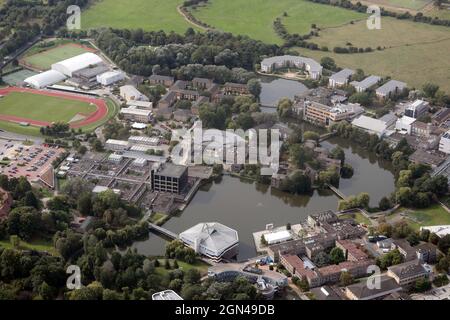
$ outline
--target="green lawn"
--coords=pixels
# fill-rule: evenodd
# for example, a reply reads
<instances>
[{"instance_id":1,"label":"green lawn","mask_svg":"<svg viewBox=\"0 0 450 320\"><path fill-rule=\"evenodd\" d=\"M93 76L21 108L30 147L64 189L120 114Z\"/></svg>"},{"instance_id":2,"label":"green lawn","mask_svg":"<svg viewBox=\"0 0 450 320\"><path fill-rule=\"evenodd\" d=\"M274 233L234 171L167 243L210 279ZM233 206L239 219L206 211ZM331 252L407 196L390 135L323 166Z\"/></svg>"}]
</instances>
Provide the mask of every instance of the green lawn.
<instances>
[{"instance_id":1,"label":"green lawn","mask_svg":"<svg viewBox=\"0 0 450 320\"><path fill-rule=\"evenodd\" d=\"M198 269L203 276L207 274L209 265L199 260L194 264L189 264L181 261L177 261L178 265L181 270L186 271L193 268ZM165 259L158 259L160 263L160 267L156 268L156 272L161 275L163 275L169 272L170 270L165 269L164 266ZM174 261L174 260L169 259L169 260L172 266Z\"/></svg>"},{"instance_id":2,"label":"green lawn","mask_svg":"<svg viewBox=\"0 0 450 320\"><path fill-rule=\"evenodd\" d=\"M177 11L177 6L183 3L183 0L130 0L126 1L110 0L100 0L93 3L82 15L81 26L86 30L91 28L106 27L135 29L140 28L147 30L157 30L174 31L180 33L184 33L188 27L192 27Z\"/></svg>"},{"instance_id":3,"label":"green lawn","mask_svg":"<svg viewBox=\"0 0 450 320\"><path fill-rule=\"evenodd\" d=\"M277 36L273 28L273 22L277 17L281 17L285 11L289 15L282 18L284 23L292 33L306 34L311 30L311 24L315 23L317 26L324 27L337 26L358 19L365 17L366 15L352 11L309 2L302 0L210 0L208 5L200 7L192 13L199 19L216 28L236 34L247 35L255 39L261 40L270 43L282 44L282 40Z\"/></svg>"},{"instance_id":4,"label":"green lawn","mask_svg":"<svg viewBox=\"0 0 450 320\"><path fill-rule=\"evenodd\" d=\"M58 255L58 254L51 241L37 239L29 242L26 242L21 240L20 243L19 249L24 250L29 250L44 251L48 252L53 255ZM8 240L0 240L0 247L11 249L12 247L11 242Z\"/></svg>"},{"instance_id":5,"label":"green lawn","mask_svg":"<svg viewBox=\"0 0 450 320\"><path fill-rule=\"evenodd\" d=\"M415 10L419 10L421 9L429 3L432 1L430 0L384 0L382 1L378 1L376 2L382 4L384 3L401 8L411 9Z\"/></svg>"},{"instance_id":6,"label":"green lawn","mask_svg":"<svg viewBox=\"0 0 450 320\"><path fill-rule=\"evenodd\" d=\"M22 92L13 92L0 99L0 114L27 118L40 121L53 122L61 121L65 122L69 122L78 114L89 114L96 111L96 107L88 103L75 100L71 100L48 96Z\"/></svg>"},{"instance_id":7,"label":"green lawn","mask_svg":"<svg viewBox=\"0 0 450 320\"><path fill-rule=\"evenodd\" d=\"M397 221L400 219L405 219L407 222L413 229L418 230L422 226L446 225L450 225L450 214L438 204L435 204L425 209L407 209L402 207L396 210L396 212L392 215L390 215L388 221ZM399 214L403 213L403 215Z\"/></svg>"},{"instance_id":8,"label":"green lawn","mask_svg":"<svg viewBox=\"0 0 450 320\"><path fill-rule=\"evenodd\" d=\"M319 37L315 37L310 40L321 45L327 45L330 50L337 46L345 47L347 42L356 47L370 47L375 49L379 46L386 49L370 53L350 54L337 54L330 52L313 51L301 48L297 50L302 54L319 60L325 56L332 57L340 67L361 68L368 74L373 74L390 77L407 82L410 87L420 88L425 82L432 82L440 85L443 90L450 92L450 60L448 56L450 49L450 33L448 28L400 20L384 17L382 21L382 29L369 31L366 27L365 22L360 22L338 28L323 30Z\"/></svg>"},{"instance_id":9,"label":"green lawn","mask_svg":"<svg viewBox=\"0 0 450 320\"><path fill-rule=\"evenodd\" d=\"M357 222L360 224L365 224L363 225L369 226L372 224L370 220L360 213L358 212L356 213L355 214L353 218L352 215L341 215L340 218L343 219L347 219L352 218Z\"/></svg>"},{"instance_id":10,"label":"green lawn","mask_svg":"<svg viewBox=\"0 0 450 320\"><path fill-rule=\"evenodd\" d=\"M73 43L66 43L43 51L37 47L34 49L42 52L34 53L33 55L33 51L29 52L21 61L26 65L39 70L46 70L50 69L52 64L87 52L91 51L77 44Z\"/></svg>"}]
</instances>

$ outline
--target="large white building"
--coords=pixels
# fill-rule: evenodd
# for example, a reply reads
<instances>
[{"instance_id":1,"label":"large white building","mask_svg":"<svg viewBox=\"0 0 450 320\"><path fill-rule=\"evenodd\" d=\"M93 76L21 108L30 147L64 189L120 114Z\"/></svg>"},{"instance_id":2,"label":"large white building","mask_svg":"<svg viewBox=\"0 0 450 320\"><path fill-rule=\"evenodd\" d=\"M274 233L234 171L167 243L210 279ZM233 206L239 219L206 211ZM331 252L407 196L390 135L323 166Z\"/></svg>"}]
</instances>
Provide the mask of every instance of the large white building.
<instances>
[{"instance_id":1,"label":"large white building","mask_svg":"<svg viewBox=\"0 0 450 320\"><path fill-rule=\"evenodd\" d=\"M103 61L99 56L94 53L88 52L62 61L61 61L52 65L51 68L52 70L57 71L63 74L68 77L72 77L74 73L83 69L102 63Z\"/></svg>"},{"instance_id":2,"label":"large white building","mask_svg":"<svg viewBox=\"0 0 450 320\"><path fill-rule=\"evenodd\" d=\"M98 75L97 76L97 82L104 86L108 86L112 84L122 80L125 79L125 75L123 72L119 71L111 71Z\"/></svg>"},{"instance_id":3,"label":"large white building","mask_svg":"<svg viewBox=\"0 0 450 320\"><path fill-rule=\"evenodd\" d=\"M386 122L379 119L376 119L362 115L358 118L357 118L352 121L352 125L369 133L378 135L378 137L381 137L385 135L387 131L387 126Z\"/></svg>"},{"instance_id":4,"label":"large white building","mask_svg":"<svg viewBox=\"0 0 450 320\"><path fill-rule=\"evenodd\" d=\"M39 74L29 77L24 80L25 83L31 87L37 89L41 89L51 85L53 85L66 79L65 75L57 71L53 70L48 70L50 71L43 72Z\"/></svg>"},{"instance_id":5,"label":"large white building","mask_svg":"<svg viewBox=\"0 0 450 320\"><path fill-rule=\"evenodd\" d=\"M403 116L397 120L395 129L399 132L403 134L407 134L410 135L412 130L412 126L415 121L416 123L416 119L407 116Z\"/></svg>"},{"instance_id":6,"label":"large white building","mask_svg":"<svg viewBox=\"0 0 450 320\"><path fill-rule=\"evenodd\" d=\"M298 56L285 55L283 56L278 56L264 59L261 63L261 71L265 73L271 73L277 69L291 67L300 68L304 68L309 74L312 79L319 79L322 74L323 67L319 63L312 59Z\"/></svg>"},{"instance_id":7,"label":"large white building","mask_svg":"<svg viewBox=\"0 0 450 320\"><path fill-rule=\"evenodd\" d=\"M439 151L446 153L446 154L450 154L450 131L447 131L441 138L439 144Z\"/></svg>"},{"instance_id":8,"label":"large white building","mask_svg":"<svg viewBox=\"0 0 450 320\"><path fill-rule=\"evenodd\" d=\"M231 258L237 255L238 251L239 240L237 231L214 221L213 223L200 223L180 234L180 240L184 242L188 246L195 250L195 252L203 255L216 261L219 261L223 258Z\"/></svg>"},{"instance_id":9,"label":"large white building","mask_svg":"<svg viewBox=\"0 0 450 320\"><path fill-rule=\"evenodd\" d=\"M372 75L368 77L361 81L354 81L350 83L356 90L358 92L363 92L376 85L381 79L379 76Z\"/></svg>"},{"instance_id":10,"label":"large white building","mask_svg":"<svg viewBox=\"0 0 450 320\"><path fill-rule=\"evenodd\" d=\"M134 86L130 85L126 85L121 87L120 88L120 96L128 102L133 100L142 101L149 101L149 99L137 89Z\"/></svg>"}]
</instances>

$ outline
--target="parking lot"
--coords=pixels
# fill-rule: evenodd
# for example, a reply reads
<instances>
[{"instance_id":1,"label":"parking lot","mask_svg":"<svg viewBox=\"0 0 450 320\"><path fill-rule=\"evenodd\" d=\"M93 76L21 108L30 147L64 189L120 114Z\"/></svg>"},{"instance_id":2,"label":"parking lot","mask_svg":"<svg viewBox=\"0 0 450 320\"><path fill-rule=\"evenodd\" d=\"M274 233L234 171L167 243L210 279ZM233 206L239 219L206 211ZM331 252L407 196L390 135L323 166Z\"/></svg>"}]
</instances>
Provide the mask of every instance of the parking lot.
<instances>
[{"instance_id":1,"label":"parking lot","mask_svg":"<svg viewBox=\"0 0 450 320\"><path fill-rule=\"evenodd\" d=\"M24 175L30 182L34 182L38 181L42 173L52 165L53 161L57 159L65 151L62 148L46 146L47 145L28 146L15 142L0 140L0 157L2 165L1 164L0 174L6 175L10 178L17 178Z\"/></svg>"}]
</instances>

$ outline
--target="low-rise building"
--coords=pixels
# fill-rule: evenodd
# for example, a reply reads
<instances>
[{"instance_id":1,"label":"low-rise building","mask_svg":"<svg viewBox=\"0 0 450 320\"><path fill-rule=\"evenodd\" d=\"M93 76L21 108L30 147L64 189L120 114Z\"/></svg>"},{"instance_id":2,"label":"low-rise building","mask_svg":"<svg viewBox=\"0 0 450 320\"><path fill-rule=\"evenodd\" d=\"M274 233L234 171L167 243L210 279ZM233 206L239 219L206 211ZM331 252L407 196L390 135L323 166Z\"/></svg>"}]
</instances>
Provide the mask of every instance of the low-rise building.
<instances>
[{"instance_id":1,"label":"low-rise building","mask_svg":"<svg viewBox=\"0 0 450 320\"><path fill-rule=\"evenodd\" d=\"M264 59L261 63L261 71L264 73L271 73L277 69L293 67L301 69L304 68L309 74L310 78L316 80L320 78L322 74L323 67L319 63L312 59L298 56L286 55L282 56L277 56Z\"/></svg>"},{"instance_id":2,"label":"low-rise building","mask_svg":"<svg viewBox=\"0 0 450 320\"><path fill-rule=\"evenodd\" d=\"M429 104L427 101L421 100L416 100L408 105L405 110L405 116L416 119L418 119L423 116L428 112L429 108Z\"/></svg>"},{"instance_id":3,"label":"low-rise building","mask_svg":"<svg viewBox=\"0 0 450 320\"><path fill-rule=\"evenodd\" d=\"M148 123L152 122L153 117L153 113L151 110L147 109L140 109L134 106L132 106L127 108L123 108L120 110L120 114L124 117L122 118L126 120L135 122Z\"/></svg>"},{"instance_id":4,"label":"low-rise building","mask_svg":"<svg viewBox=\"0 0 450 320\"><path fill-rule=\"evenodd\" d=\"M354 81L350 83L356 90L358 92L364 92L366 91L377 84L381 79L379 76L376 76L372 75L359 82L358 81Z\"/></svg>"},{"instance_id":5,"label":"low-rise building","mask_svg":"<svg viewBox=\"0 0 450 320\"><path fill-rule=\"evenodd\" d=\"M137 136L130 136L128 140L131 144L135 144L151 146L158 146L160 143L160 139L157 137Z\"/></svg>"},{"instance_id":6,"label":"low-rise building","mask_svg":"<svg viewBox=\"0 0 450 320\"><path fill-rule=\"evenodd\" d=\"M344 69L329 77L329 87L334 88L344 86L348 84L349 80L351 77L355 72L354 70L348 69Z\"/></svg>"},{"instance_id":7,"label":"low-rise building","mask_svg":"<svg viewBox=\"0 0 450 320\"><path fill-rule=\"evenodd\" d=\"M447 131L441 138L439 144L439 151L444 152L442 153L450 154L450 131Z\"/></svg>"},{"instance_id":8,"label":"low-rise building","mask_svg":"<svg viewBox=\"0 0 450 320\"><path fill-rule=\"evenodd\" d=\"M161 300L172 301L176 301L183 300L177 293L172 290L165 290L165 291L154 293L152 296L152 300L158 301Z\"/></svg>"},{"instance_id":9,"label":"low-rise building","mask_svg":"<svg viewBox=\"0 0 450 320\"><path fill-rule=\"evenodd\" d=\"M350 120L363 113L364 109L358 104L350 104L346 105L340 104L332 107L313 101L307 101L304 105L304 112L303 119L309 122L320 125L324 126L328 126L340 121L345 120Z\"/></svg>"},{"instance_id":10,"label":"low-rise building","mask_svg":"<svg viewBox=\"0 0 450 320\"><path fill-rule=\"evenodd\" d=\"M171 87L174 83L174 78L170 76L155 75L151 75L149 78L149 83L152 85L162 85L166 87Z\"/></svg>"},{"instance_id":11,"label":"low-rise building","mask_svg":"<svg viewBox=\"0 0 450 320\"><path fill-rule=\"evenodd\" d=\"M377 89L376 90L376 96L380 99L387 99L393 95L400 93L403 89L407 88L407 84L406 83L395 80L391 80L386 83Z\"/></svg>"},{"instance_id":12,"label":"low-rise building","mask_svg":"<svg viewBox=\"0 0 450 320\"><path fill-rule=\"evenodd\" d=\"M238 254L239 239L237 231L217 222L211 223L200 223L193 227L181 233L179 237L185 244L195 250L196 253L201 254L216 261L219 261L224 258L232 258Z\"/></svg>"},{"instance_id":13,"label":"low-rise building","mask_svg":"<svg viewBox=\"0 0 450 320\"><path fill-rule=\"evenodd\" d=\"M130 85L126 85L121 87L120 88L120 96L127 101L133 100L144 101L149 101L149 99L137 89L134 86Z\"/></svg>"},{"instance_id":14,"label":"low-rise building","mask_svg":"<svg viewBox=\"0 0 450 320\"><path fill-rule=\"evenodd\" d=\"M403 134L411 134L412 130L412 126L416 120L415 118L409 117L405 115L397 120L395 129L399 132Z\"/></svg>"},{"instance_id":15,"label":"low-rise building","mask_svg":"<svg viewBox=\"0 0 450 320\"><path fill-rule=\"evenodd\" d=\"M242 95L249 95L250 93L247 85L246 84L242 84L236 83L227 82L223 87L223 91L225 95L235 95L233 96Z\"/></svg>"},{"instance_id":16,"label":"low-rise building","mask_svg":"<svg viewBox=\"0 0 450 320\"><path fill-rule=\"evenodd\" d=\"M408 287L415 284L416 281L420 279L424 279L428 277L428 273L421 263L417 258L416 260L408 261L404 263L392 266L388 268L387 275L395 280L400 286L404 287Z\"/></svg>"},{"instance_id":17,"label":"low-rise building","mask_svg":"<svg viewBox=\"0 0 450 320\"><path fill-rule=\"evenodd\" d=\"M379 276L379 279L373 279L373 281L377 280L378 286L369 287L368 283L365 281L347 286L345 289L345 293L348 299L353 300L371 300L380 299L391 294L399 292L403 289L393 278L386 276Z\"/></svg>"},{"instance_id":18,"label":"low-rise building","mask_svg":"<svg viewBox=\"0 0 450 320\"><path fill-rule=\"evenodd\" d=\"M105 148L108 150L117 151L123 151L127 149L128 149L129 145L128 141L125 141L113 139L108 139L105 144Z\"/></svg>"},{"instance_id":19,"label":"low-rise building","mask_svg":"<svg viewBox=\"0 0 450 320\"><path fill-rule=\"evenodd\" d=\"M352 125L358 128L371 134L375 134L379 137L383 137L386 133L387 131L387 127L386 122L379 119L376 119L366 116L363 115L358 118L357 118L352 121Z\"/></svg>"},{"instance_id":20,"label":"low-rise building","mask_svg":"<svg viewBox=\"0 0 450 320\"><path fill-rule=\"evenodd\" d=\"M98 74L96 79L100 84L104 86L108 86L117 82L121 81L125 79L125 75L123 72L119 71L109 71L99 75Z\"/></svg>"}]
</instances>

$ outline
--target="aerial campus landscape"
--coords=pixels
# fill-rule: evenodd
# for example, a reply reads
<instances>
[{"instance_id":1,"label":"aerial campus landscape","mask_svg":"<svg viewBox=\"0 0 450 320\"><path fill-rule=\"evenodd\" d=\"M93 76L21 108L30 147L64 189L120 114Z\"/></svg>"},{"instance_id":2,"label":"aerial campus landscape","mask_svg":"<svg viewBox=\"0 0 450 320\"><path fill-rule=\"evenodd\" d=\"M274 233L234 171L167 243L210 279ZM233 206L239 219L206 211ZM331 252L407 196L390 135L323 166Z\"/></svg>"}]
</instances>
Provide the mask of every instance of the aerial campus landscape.
<instances>
[{"instance_id":1,"label":"aerial campus landscape","mask_svg":"<svg viewBox=\"0 0 450 320\"><path fill-rule=\"evenodd\" d=\"M245 300L249 301L366 300L450 300L450 3L445 0L163 0L68 0L50 1L0 0L0 300Z\"/></svg>"}]
</instances>

